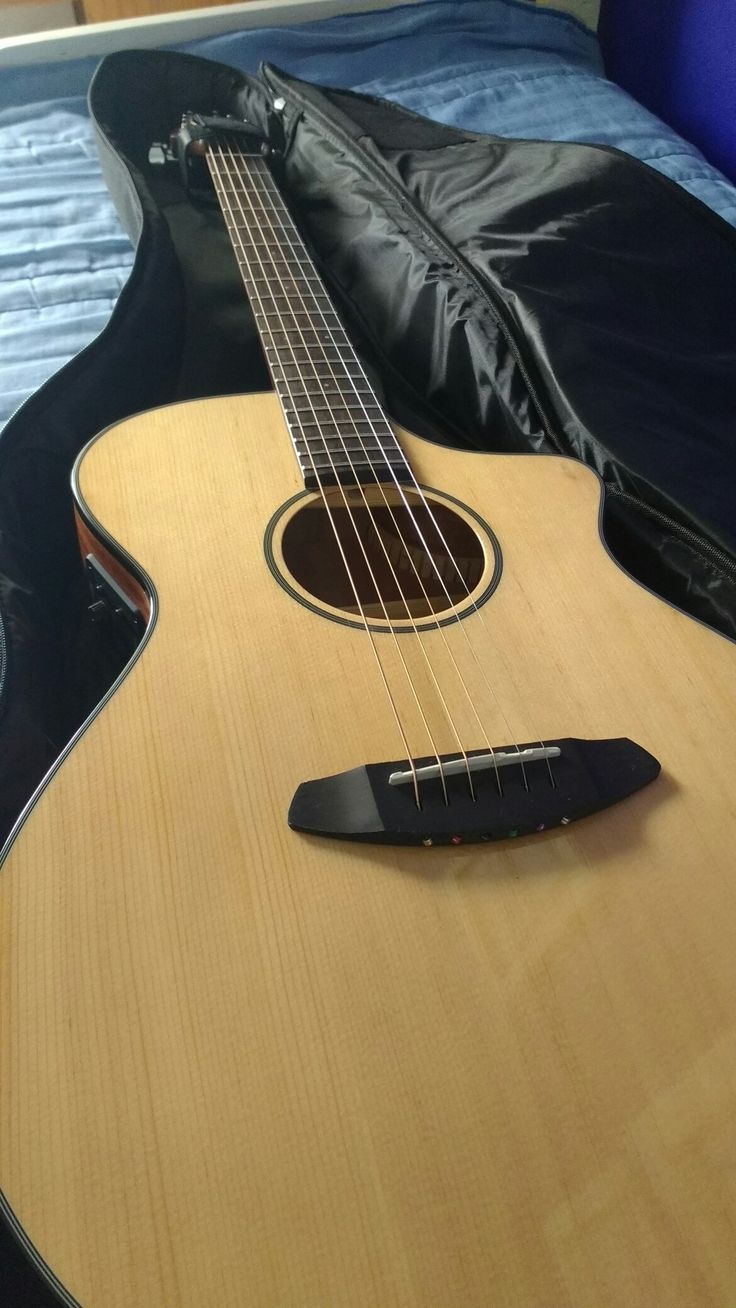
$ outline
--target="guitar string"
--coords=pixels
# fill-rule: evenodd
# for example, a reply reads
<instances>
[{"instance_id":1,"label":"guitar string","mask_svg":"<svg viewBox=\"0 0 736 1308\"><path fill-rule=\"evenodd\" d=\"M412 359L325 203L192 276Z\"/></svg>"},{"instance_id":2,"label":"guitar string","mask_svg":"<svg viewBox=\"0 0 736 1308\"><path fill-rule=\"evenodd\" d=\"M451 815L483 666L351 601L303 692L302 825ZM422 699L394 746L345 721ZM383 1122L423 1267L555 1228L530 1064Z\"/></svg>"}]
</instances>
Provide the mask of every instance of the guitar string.
<instances>
[{"instance_id":1,"label":"guitar string","mask_svg":"<svg viewBox=\"0 0 736 1308\"><path fill-rule=\"evenodd\" d=\"M364 489L358 481L356 487L363 501L370 522L375 531L378 542L390 571L406 612L406 617L419 643L419 648L444 710L446 717L457 743L459 755L463 760L471 797L475 800L475 794L469 760L463 747L461 739L445 696L420 636L408 601L405 595L393 564L379 531ZM445 803L449 803L442 760L422 705L414 687L412 686L415 701L419 710L426 730L433 747L438 765ZM236 173L242 183L251 176L250 164L255 163L260 176L269 175L262 161L251 156L245 156L240 152L234 156L230 143L227 144L232 163L239 161L245 165L245 175L241 172ZM364 543L354 519L350 519L382 608L386 622L389 623L388 613L372 568L365 549ZM341 398L362 448L365 453L365 446L360 436L354 416L351 412L345 396L340 394L339 387L336 394ZM298 279L291 275L296 294L301 301L306 317L313 321L299 286ZM326 379L319 376L315 371L315 378L328 410L330 406L329 398L324 383ZM262 218L268 221L273 237L278 246L278 237L265 205L261 200ZM252 197L244 185L243 192L250 207L254 220L258 224L258 214ZM392 635L399 651L402 663L408 679L411 677L395 634L392 629ZM301 342L309 360L310 349L297 322L296 329L301 337ZM271 259L276 277L283 290L288 302L288 295L281 275L277 272L275 262ZM347 448L343 436L338 431L337 438L347 456ZM328 446L325 451L335 474L335 464ZM242 208L236 188L236 196L241 214L245 220L246 216ZM334 370L329 368L330 375L337 385L338 379ZM378 481L378 488L385 502L386 498L382 487ZM311 409L315 412L311 397L307 396ZM283 332L290 347L292 342L288 342L288 331ZM347 498L342 491L347 508ZM257 247L254 242L252 247L257 251ZM259 259L262 270L264 263ZM322 293L326 295L323 287L321 287ZM296 251L292 248L292 253L296 255ZM387 424L388 433L392 434ZM279 314L283 327L285 325ZM284 383L287 384L287 380L284 376ZM329 362L325 357L325 361L329 366ZM396 450L401 453L399 446ZM340 482L336 474L336 480Z\"/></svg>"},{"instance_id":2,"label":"guitar string","mask_svg":"<svg viewBox=\"0 0 736 1308\"><path fill-rule=\"evenodd\" d=\"M417 639L421 653L445 713L446 718L457 744L459 756L463 760L471 797L475 800L475 792L469 760L446 698L430 660L424 643L421 639L420 632L414 619L408 599L404 595L400 581L376 522L371 510L364 488L358 483L357 488L362 498L377 539L405 608L407 618ZM241 180L250 179L251 172L258 172L260 180L271 176L263 160L258 159L254 160L252 156L245 156L239 151L236 156L229 145L229 152L232 163L241 162L244 166L244 173L239 170L237 174ZM431 613L431 605L428 594L416 567L407 543L404 538L395 515L387 498L384 487L377 478L377 488L394 522L401 545L418 580ZM327 359L326 354L322 346L325 362L329 369L329 374L336 384L338 398L342 398L355 430L355 435L359 442L363 452L367 457L367 450L357 424L344 395L341 396L338 375L331 366L331 361ZM462 675L439 623L436 619L433 625L440 631L446 649L468 698L471 708L477 719L482 733L485 735L484 729L472 699L463 679ZM291 279L308 321L313 323L314 317L309 308L299 285L298 279L292 275ZM261 198L260 203L262 219L268 222L275 242L283 247L283 241L279 242L279 236L274 227L269 211ZM323 383L326 379L319 376L312 360L311 365L315 374L314 379L317 383L328 406L329 402L328 396ZM254 218L257 224L259 216L252 197L249 193L247 187L243 187L244 194L252 212ZM280 221L279 225L291 248L291 251L299 263L299 252L288 238L288 231ZM301 338L302 345L309 359L310 348L298 323L295 323L296 330ZM338 432L337 437L343 449L343 453L349 457L344 437ZM334 462L331 457L329 448L325 445L331 463L334 469ZM277 277L281 285L285 289L281 275L277 272ZM489 740L488 747L495 761L495 755ZM444 774L441 772L446 802L447 796L444 781ZM365 407L360 401L369 422ZM356 389L353 394L359 397ZM251 168L252 163L256 164L255 168ZM313 327L314 334L317 335L316 329ZM364 545L360 540L361 549ZM239 205L242 214L242 205ZM398 451L402 453L399 446ZM496 774L498 779L498 768Z\"/></svg>"},{"instance_id":3,"label":"guitar string","mask_svg":"<svg viewBox=\"0 0 736 1308\"><path fill-rule=\"evenodd\" d=\"M507 716L500 703L497 693L491 683L452 598L433 554L414 514L410 503L392 465L388 463L388 470L415 530L424 547L425 555L436 575L450 608L455 610L452 614L453 620L461 625L465 641L490 697L507 728L512 739L512 748L521 755L521 748L513 736ZM402 456L402 461L409 473L415 492L426 511L449 560L453 566L475 613L479 615L484 633L488 635L487 625L476 600L472 599L470 588L437 521L428 501L398 443L389 429ZM496 751L491 743L486 730L439 622L434 625L441 630L444 643L477 722L492 759L499 794L503 793L499 772L495 757ZM283 204L283 199L264 161L258 160L265 189L269 194L279 225L298 261L299 247L295 247L290 235L290 225L285 225L280 215L279 206ZM403 537L393 509L384 493L383 497L407 556L416 574L414 562L407 544ZM369 392L373 390L357 356L351 351L354 362ZM328 322L315 297L315 303L328 336L335 343ZM366 423L372 428L373 423L361 398L360 391L355 387L355 395L364 411ZM520 758L520 770L525 788L529 791L529 786L524 761ZM355 379L351 377L344 361L340 360L348 382L355 386ZM365 452L365 446L355 423L357 436ZM331 364L322 345L325 362ZM426 590L420 580L420 584L429 603Z\"/></svg>"},{"instance_id":4,"label":"guitar string","mask_svg":"<svg viewBox=\"0 0 736 1308\"><path fill-rule=\"evenodd\" d=\"M369 396L374 392L351 346L347 343L351 356L350 362L359 370L360 378L352 377L347 362L340 356L340 348L315 295L315 307L322 319L324 330L336 352L345 376L341 379L332 366L333 361L328 358L323 342L317 342L336 382L348 382L363 411L365 423L372 429L370 433L378 439L378 433L355 381L364 380ZM503 793L495 750L447 637L442 622L435 617L420 630L434 629L438 631L446 652L477 724L492 761L499 796ZM397 517L396 508L386 493L386 486L378 480L378 489L395 528L396 535L424 598L431 620L433 613L432 603L408 542L404 535ZM264 189L271 201L271 207L283 237L298 262L300 257L301 238L297 235L298 245L292 240L290 226L283 221L280 210L283 205L283 199L267 167L262 165L260 171ZM430 552L413 510L418 506L411 506L402 490L401 496L416 536L424 547L424 553L441 583L450 607L455 607L441 575L438 563ZM460 756L464 760L471 796L475 801L476 797L467 751L463 747L459 735L455 729ZM408 462L391 428L387 423L388 432L400 455L403 465L410 471ZM369 457L364 438L351 414L356 436L368 461ZM450 711L443 694L433 674L434 680L448 719L452 723ZM314 322L314 312L309 309L302 294L298 291L307 318ZM399 480L390 461L386 463L397 489L401 489ZM419 488L411 472L421 505L428 507L426 497ZM447 543L443 542L447 553L457 571L458 567ZM381 539L385 555L393 572L386 548ZM347 448L342 440L344 452L348 453ZM261 204L266 215L267 211L261 199ZM272 222L270 222L272 232L276 235ZM378 399L374 396L374 403L378 407ZM453 613L452 617L459 621L458 615ZM323 287L323 298L328 298ZM380 539L380 533L376 525L376 532ZM315 337L319 334L314 327Z\"/></svg>"},{"instance_id":5,"label":"guitar string","mask_svg":"<svg viewBox=\"0 0 736 1308\"><path fill-rule=\"evenodd\" d=\"M377 649L373 633L368 623L344 550L323 486L319 479L312 455L308 448L308 454L315 478L321 494L328 520L334 535L356 603L371 645L380 676L390 703L396 724L409 760L412 777L414 796L417 807L421 808L418 780L410 746ZM229 213L233 228L237 231L233 210L222 182L215 149L210 146L206 155L207 163L219 194L224 216ZM252 295L259 305L264 321L268 321L260 291L253 277ZM268 279L261 260L259 259L264 280L268 284ZM235 248L236 260L238 252Z\"/></svg>"},{"instance_id":6,"label":"guitar string","mask_svg":"<svg viewBox=\"0 0 736 1308\"><path fill-rule=\"evenodd\" d=\"M307 444L307 450L312 469L339 552L360 614L374 654L375 660L395 718L412 774L414 796L417 807L421 808L419 785L412 751L378 651L373 633L369 625L342 543L324 487L319 477L311 451ZM223 211L229 213L233 229L237 232L235 217L229 198L223 184L220 169L217 162L219 145L217 149L209 148L205 156L222 203ZM397 645L400 659L434 750L443 783L443 789L446 797L446 788L442 764L415 690L396 635L392 632ZM271 335L262 298L254 278L252 278L254 297L260 306L262 316L266 325L264 331ZM344 489L336 476L338 487L343 499L348 517L352 519ZM372 577L378 600L383 609L386 622L390 625L387 613L378 587ZM260 256L257 257L266 284L269 280ZM273 343L271 349L274 354L279 353ZM243 249L242 253L249 271L247 258ZM282 317L277 311L277 316L285 327ZM292 348L295 365L298 362ZM225 163L220 153L219 162Z\"/></svg>"},{"instance_id":7,"label":"guitar string","mask_svg":"<svg viewBox=\"0 0 736 1308\"><path fill-rule=\"evenodd\" d=\"M393 479L400 496L416 532L425 547L425 553L431 564L438 578L441 587L451 607L455 607L435 559L427 544L426 539L413 513L412 509L390 463L388 463L389 474ZM453 565L467 596L470 598L470 589L464 576L445 538L413 473L404 456L402 460L408 471L419 499L424 505L449 558ZM486 732L478 713L475 704L459 669L456 660L450 651L443 633L443 638L445 646L450 654L451 660L465 692L481 731L486 740L488 750L495 770L496 782L499 794L503 793L495 757L495 751ZM502 717L511 733L507 718L501 706L496 693L492 686L473 646L463 624L463 634L473 659L480 671L483 680ZM283 201L263 160L254 160L252 156L244 156L239 152L240 160L256 163L259 167L264 186L273 202L274 196L277 201ZM395 514L379 482L379 488L382 494L387 508L393 520L405 552L416 575L416 570L410 551L401 531ZM340 360L346 375L346 379L355 389L354 393L364 411L365 417L369 426L373 427L373 422L365 407L355 384L355 378L351 377L349 372L345 365L345 360ZM276 208L276 216L282 231L292 249L292 254L296 257L298 267L300 251L295 247L289 236L289 229L284 224ZM332 338L334 345L334 339L318 302L315 296L315 302L322 318L328 338ZM520 758L520 770L525 788L529 791L529 786L524 761ZM371 387L356 357L354 361L362 375L362 376L370 393ZM353 425L356 429L356 435L364 451L365 446L352 413ZM304 308L307 318L311 316L297 285L297 286L297 292ZM462 756L465 760L468 776L470 771L467 755L463 749ZM331 362L328 358L322 344L322 350L328 369ZM518 744L514 739L513 746L517 753L522 753ZM479 612L477 601L471 600L471 604L475 611ZM338 377L330 367L331 374L337 383ZM485 621L481 618L481 624L487 633L487 627ZM426 590L420 580L420 584L426 598ZM462 621L456 612L454 615L456 621ZM471 779L470 786L471 793L475 798ZM441 696L443 702L446 706L445 696ZM400 452L403 456L400 446L395 442ZM276 236L272 223L271 225L274 236ZM346 452L344 441L340 440ZM456 738L459 742L459 736L456 730ZM336 350L339 357L339 350L336 345ZM435 626L441 625L435 621ZM554 782L550 772L550 779ZM325 299L326 294L322 288ZM316 380L320 381L318 374ZM264 216L266 211L264 205ZM373 434L377 436L375 430ZM549 769L549 760L547 764Z\"/></svg>"},{"instance_id":8,"label":"guitar string","mask_svg":"<svg viewBox=\"0 0 736 1308\"><path fill-rule=\"evenodd\" d=\"M416 478L409 462L404 457L403 461L409 473L412 485L425 509L438 537L477 616L485 634L489 635L485 617L477 601L472 598L470 588L428 501ZM466 627L459 613L455 611L451 617L461 626L466 643L487 690L512 738L511 748L521 755L521 747L514 738L507 716L474 646ZM431 564L450 607L456 609L434 556L412 512L412 507L406 497L404 488L396 476L393 467L389 464L389 472L404 506L424 547L425 553ZM289 228L285 226L280 218L278 202L283 205L283 199L268 168L263 165L264 186L276 201L274 208L285 236L289 239ZM471 698L471 703L494 762L499 793L503 793L496 763L495 754ZM369 390L372 389L358 356L354 354L354 362ZM548 757L546 763L551 785L556 787L551 761ZM525 788L529 788L524 761L520 758L520 768ZM356 388L355 393L365 413L367 423L371 425L371 420ZM316 305L329 336L331 332L323 313ZM355 381L345 368L347 381ZM392 516L398 528L391 506L387 505ZM545 748L545 741L539 738L540 747ZM293 252L298 252L290 241Z\"/></svg>"}]
</instances>

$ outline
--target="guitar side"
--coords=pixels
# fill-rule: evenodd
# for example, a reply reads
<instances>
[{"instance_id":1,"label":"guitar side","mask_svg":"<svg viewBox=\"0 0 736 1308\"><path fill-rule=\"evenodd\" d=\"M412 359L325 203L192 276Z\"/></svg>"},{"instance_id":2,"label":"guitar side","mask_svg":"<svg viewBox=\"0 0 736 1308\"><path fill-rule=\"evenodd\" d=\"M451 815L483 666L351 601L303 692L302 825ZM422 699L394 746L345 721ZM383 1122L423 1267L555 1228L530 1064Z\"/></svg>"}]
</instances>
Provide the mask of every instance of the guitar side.
<instances>
[{"instance_id":1,"label":"guitar side","mask_svg":"<svg viewBox=\"0 0 736 1308\"><path fill-rule=\"evenodd\" d=\"M662 760L663 776L615 809L542 836L446 851L347 845L293 833L285 818L298 782L400 753L364 633L313 614L278 587L263 558L265 524L301 483L274 397L264 396L182 404L118 425L92 445L80 469L80 492L93 514L153 578L160 605L150 639L118 690L80 739L20 829L0 874L2 1072L0 1186L25 1233L81 1308L163 1305L480 1305L508 1301L521 1305L722 1304L736 1293L736 1262L728 1229L733 1200L736 893L732 881L736 827L732 738L734 646L645 593L613 564L598 539L599 482L579 464L554 458L456 454L402 433L399 438L419 481L453 494L493 526L504 552L501 582L482 610L444 632L458 658L467 633L479 642L494 695L487 705L494 739L577 736L631 736ZM424 638L441 673L450 672L444 640L434 631ZM382 635L393 684L401 684L399 657Z\"/></svg>"}]
</instances>

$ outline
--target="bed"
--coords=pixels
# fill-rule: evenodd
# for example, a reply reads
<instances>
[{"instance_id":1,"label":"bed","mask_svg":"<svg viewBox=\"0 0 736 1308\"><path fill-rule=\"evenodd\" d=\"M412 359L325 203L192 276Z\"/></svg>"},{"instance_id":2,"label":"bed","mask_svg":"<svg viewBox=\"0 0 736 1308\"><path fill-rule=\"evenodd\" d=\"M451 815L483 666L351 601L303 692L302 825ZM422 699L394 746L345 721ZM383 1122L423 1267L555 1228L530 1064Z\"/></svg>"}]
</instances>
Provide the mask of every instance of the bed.
<instances>
[{"instance_id":1,"label":"bed","mask_svg":"<svg viewBox=\"0 0 736 1308\"><path fill-rule=\"evenodd\" d=\"M569 14L511 0L422 0L387 10L349 13L314 22L227 32L167 43L253 72L264 58L304 77L388 97L420 113L451 124L508 136L596 142L621 148L653 165L736 225L736 189L702 158L701 154L604 77L596 36ZM86 91L97 56L15 66L18 59L33 60L34 46L0 42L0 427L33 391L103 330L130 269L133 254L104 188L85 106ZM139 33L126 28L114 35L117 44L137 44ZM151 41L151 30L144 27L140 35ZM193 23L178 23L177 34Z\"/></svg>"}]
</instances>

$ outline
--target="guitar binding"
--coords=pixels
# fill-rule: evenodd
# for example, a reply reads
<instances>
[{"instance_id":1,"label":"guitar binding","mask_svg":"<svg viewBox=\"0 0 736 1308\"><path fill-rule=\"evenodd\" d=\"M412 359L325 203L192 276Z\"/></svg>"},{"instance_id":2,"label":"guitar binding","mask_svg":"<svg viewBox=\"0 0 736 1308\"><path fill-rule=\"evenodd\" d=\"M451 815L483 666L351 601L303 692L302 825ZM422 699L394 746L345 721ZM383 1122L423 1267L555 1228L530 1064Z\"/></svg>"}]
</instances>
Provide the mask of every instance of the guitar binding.
<instances>
[{"instance_id":1,"label":"guitar binding","mask_svg":"<svg viewBox=\"0 0 736 1308\"><path fill-rule=\"evenodd\" d=\"M301 783L295 793L288 812L288 826L299 832L340 839L392 845L447 846L494 841L541 833L591 815L621 801L654 780L660 772L659 760L628 738L589 740L567 738L544 742L549 751L559 749L559 755L501 769L490 766L472 773L472 793L466 768L454 771L444 779L421 780L419 808L412 785L396 785L396 775L406 771L406 760L363 765L335 775ZM498 747L498 754L507 755L522 749L539 752L540 742ZM413 759L414 769L432 769L436 757ZM487 750L468 751L468 760L487 754ZM442 756L443 763L457 760L457 754Z\"/></svg>"}]
</instances>

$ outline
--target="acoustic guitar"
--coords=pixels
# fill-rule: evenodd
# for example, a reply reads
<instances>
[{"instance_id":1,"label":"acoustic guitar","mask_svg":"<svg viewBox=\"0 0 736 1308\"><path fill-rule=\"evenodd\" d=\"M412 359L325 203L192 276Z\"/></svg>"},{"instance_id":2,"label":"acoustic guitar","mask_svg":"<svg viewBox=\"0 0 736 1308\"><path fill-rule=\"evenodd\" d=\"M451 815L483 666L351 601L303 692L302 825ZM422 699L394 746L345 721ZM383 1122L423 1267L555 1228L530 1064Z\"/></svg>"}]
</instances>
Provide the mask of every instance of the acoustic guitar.
<instances>
[{"instance_id":1,"label":"acoustic guitar","mask_svg":"<svg viewBox=\"0 0 736 1308\"><path fill-rule=\"evenodd\" d=\"M734 646L633 583L610 558L598 533L601 487L593 472L568 458L457 453L393 427L382 411L276 187L268 160L245 128L192 117L185 127L184 158L202 157L213 180L273 375L275 393L177 404L119 423L89 445L73 474L80 534L102 590L146 627L137 653L20 820L0 874L0 1176L5 1214L63 1303L92 1308L698 1308L736 1304L736 760Z\"/></svg>"}]
</instances>

